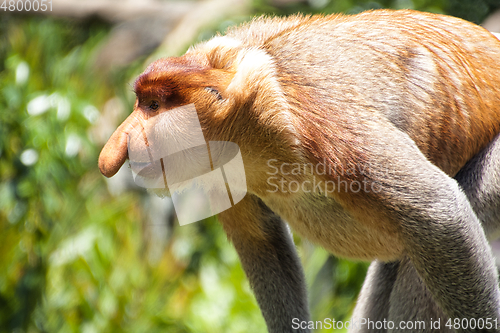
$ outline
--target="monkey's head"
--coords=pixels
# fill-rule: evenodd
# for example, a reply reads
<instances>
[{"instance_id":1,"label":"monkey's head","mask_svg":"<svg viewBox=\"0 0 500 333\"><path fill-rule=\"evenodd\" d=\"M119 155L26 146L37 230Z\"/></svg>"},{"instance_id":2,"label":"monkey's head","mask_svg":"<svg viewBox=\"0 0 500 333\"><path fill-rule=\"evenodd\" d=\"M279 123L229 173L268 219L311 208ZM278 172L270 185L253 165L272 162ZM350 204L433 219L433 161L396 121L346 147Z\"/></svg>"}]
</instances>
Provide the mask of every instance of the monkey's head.
<instances>
[{"instance_id":1,"label":"monkey's head","mask_svg":"<svg viewBox=\"0 0 500 333\"><path fill-rule=\"evenodd\" d=\"M140 151L139 144L146 145L148 149L142 149L144 162L151 158L152 140L166 142L163 146L172 144L183 147L183 141L196 140L192 123L199 124L205 141L229 141L237 144L240 148L248 181L253 172L258 172L266 165L265 161L271 158L281 159L279 154L290 154L289 146L296 141L294 128L285 97L277 78L275 65L271 57L263 50L243 46L237 41L228 37L217 37L193 48L181 57L161 59L151 64L135 81L134 89L137 97L133 111L108 140L99 157L99 167L103 175L110 178L119 170L131 153ZM194 123L189 110L196 112L197 118ZM136 157L137 162L141 162L142 157Z\"/></svg>"}]
</instances>

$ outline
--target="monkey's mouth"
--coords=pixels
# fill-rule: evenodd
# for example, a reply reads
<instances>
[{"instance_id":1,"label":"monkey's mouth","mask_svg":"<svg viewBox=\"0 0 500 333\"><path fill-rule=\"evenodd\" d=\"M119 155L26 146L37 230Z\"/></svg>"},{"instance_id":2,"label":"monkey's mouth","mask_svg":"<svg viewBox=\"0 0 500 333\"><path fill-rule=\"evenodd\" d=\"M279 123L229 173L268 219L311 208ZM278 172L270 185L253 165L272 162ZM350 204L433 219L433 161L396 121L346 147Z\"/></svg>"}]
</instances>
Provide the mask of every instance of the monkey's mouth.
<instances>
[{"instance_id":1,"label":"monkey's mouth","mask_svg":"<svg viewBox=\"0 0 500 333\"><path fill-rule=\"evenodd\" d=\"M148 188L166 188L166 177L163 164L163 159L158 160L154 161L138 161L133 159L129 159L129 163L133 176L134 180L137 185Z\"/></svg>"},{"instance_id":2,"label":"monkey's mouth","mask_svg":"<svg viewBox=\"0 0 500 333\"><path fill-rule=\"evenodd\" d=\"M130 160L129 158L129 164L131 169L136 172L145 175L153 175L154 170L155 170L160 166L161 168L161 161L154 161L156 162L149 161L145 162Z\"/></svg>"},{"instance_id":3,"label":"monkey's mouth","mask_svg":"<svg viewBox=\"0 0 500 333\"><path fill-rule=\"evenodd\" d=\"M202 146L194 147L158 158L161 155L157 152L145 151L138 152L129 151L129 164L133 174L135 182L139 185L145 187L163 188L167 186L167 179L169 183L179 183L205 174L212 171L211 164L206 145ZM155 160L152 156L156 156Z\"/></svg>"},{"instance_id":4,"label":"monkey's mouth","mask_svg":"<svg viewBox=\"0 0 500 333\"><path fill-rule=\"evenodd\" d=\"M153 159L154 153L142 151L140 152L129 151L129 164L133 174L135 182L140 186L144 187L163 188L167 187L167 182L172 185L185 182L208 174L220 168L226 168L231 172L233 165L230 161L239 156L239 149L236 144L229 142L210 142L209 146L203 145L193 147L167 155L162 158L158 158L161 154L156 154L156 159Z\"/></svg>"}]
</instances>

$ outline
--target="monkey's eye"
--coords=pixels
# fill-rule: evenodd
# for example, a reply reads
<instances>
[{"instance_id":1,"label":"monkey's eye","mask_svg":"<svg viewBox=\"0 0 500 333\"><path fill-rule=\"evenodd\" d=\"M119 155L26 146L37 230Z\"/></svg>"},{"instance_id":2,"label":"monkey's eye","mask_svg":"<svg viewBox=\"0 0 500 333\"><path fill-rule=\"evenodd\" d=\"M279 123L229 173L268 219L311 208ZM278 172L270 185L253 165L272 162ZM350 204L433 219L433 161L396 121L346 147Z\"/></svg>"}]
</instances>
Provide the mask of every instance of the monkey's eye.
<instances>
[{"instance_id":1,"label":"monkey's eye","mask_svg":"<svg viewBox=\"0 0 500 333\"><path fill-rule=\"evenodd\" d=\"M217 89L210 87L205 87L205 90L209 92L214 95L215 95L215 96L218 100L222 100L223 98Z\"/></svg>"},{"instance_id":2,"label":"monkey's eye","mask_svg":"<svg viewBox=\"0 0 500 333\"><path fill-rule=\"evenodd\" d=\"M154 100L150 102L149 109L154 111L158 110L159 106L159 103L156 101Z\"/></svg>"}]
</instances>

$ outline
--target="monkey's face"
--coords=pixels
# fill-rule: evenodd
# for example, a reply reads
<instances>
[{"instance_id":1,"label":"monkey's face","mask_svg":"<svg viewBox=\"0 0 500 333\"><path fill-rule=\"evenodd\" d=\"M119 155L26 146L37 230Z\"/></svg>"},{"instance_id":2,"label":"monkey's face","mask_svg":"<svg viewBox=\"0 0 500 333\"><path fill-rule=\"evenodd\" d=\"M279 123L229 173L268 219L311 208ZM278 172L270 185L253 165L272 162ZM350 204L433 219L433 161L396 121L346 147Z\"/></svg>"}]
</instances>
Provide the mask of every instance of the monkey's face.
<instances>
[{"instance_id":1,"label":"monkey's face","mask_svg":"<svg viewBox=\"0 0 500 333\"><path fill-rule=\"evenodd\" d=\"M132 170L149 183L145 187L156 187L149 180L161 181L166 169L172 170L166 174L181 180L205 171L207 156L203 156L209 141L235 142L240 148L246 170L259 172L257 165L265 166L267 159L274 158L277 151L285 151L277 146L290 141L291 126L282 92L277 81L275 67L270 57L262 51L234 46L222 37L196 47L182 57L162 59L151 64L135 81L134 89L137 97L134 110L109 139L99 158L99 168L105 176L112 177L129 157ZM226 162L235 151L229 147L219 149L220 163ZM167 162L170 166L184 164L183 168L166 168ZM198 146L205 146L199 151L195 151ZM211 161L213 167L216 161Z\"/></svg>"},{"instance_id":2,"label":"monkey's face","mask_svg":"<svg viewBox=\"0 0 500 333\"><path fill-rule=\"evenodd\" d=\"M139 76L135 83L136 103L132 113L113 134L103 149L99 159L99 166L101 171L105 176L110 177L114 175L128 157L137 168L144 164L150 163L151 159L160 154L171 155L186 148L203 144L209 140L220 139L216 134L221 132L217 128L217 115L224 110L220 91L224 86L228 73L217 71L190 58L170 58L160 60L150 65L143 74ZM201 122L205 128L205 139L200 126ZM143 174L148 174L147 167Z\"/></svg>"}]
</instances>

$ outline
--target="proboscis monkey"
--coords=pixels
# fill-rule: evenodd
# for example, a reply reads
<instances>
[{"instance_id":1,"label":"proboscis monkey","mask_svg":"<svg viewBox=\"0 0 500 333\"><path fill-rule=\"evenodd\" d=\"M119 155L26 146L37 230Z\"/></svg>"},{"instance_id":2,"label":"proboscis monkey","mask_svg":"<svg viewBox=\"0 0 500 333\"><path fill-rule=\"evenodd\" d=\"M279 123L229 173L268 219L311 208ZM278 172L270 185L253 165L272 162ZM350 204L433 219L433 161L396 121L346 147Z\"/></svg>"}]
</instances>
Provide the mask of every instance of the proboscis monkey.
<instances>
[{"instance_id":1,"label":"proboscis monkey","mask_svg":"<svg viewBox=\"0 0 500 333\"><path fill-rule=\"evenodd\" d=\"M158 60L150 65L135 81L136 104L133 112L110 138L99 158L100 171L107 177L113 176L127 159L129 139L144 132L144 122L182 106L194 104L206 141L231 141L239 146L245 168L247 193L243 200L219 215L219 220L238 253L270 332L310 332L317 322L310 322L304 278L300 262L284 221L298 234L338 256L352 259L373 261L353 318L393 322L396 327L351 327L352 331L398 332L400 320L426 320L426 327L411 331L500 332L500 297L497 272L485 232L494 237L500 214L500 140L493 141L500 131L500 41L481 27L457 18L408 10L401 11L377 10L350 16L295 16L287 18L260 18L192 48L183 56ZM441 329L431 328L430 319L442 318ZM182 116L174 124L182 130ZM169 124L163 124L167 136Z\"/></svg>"}]
</instances>

